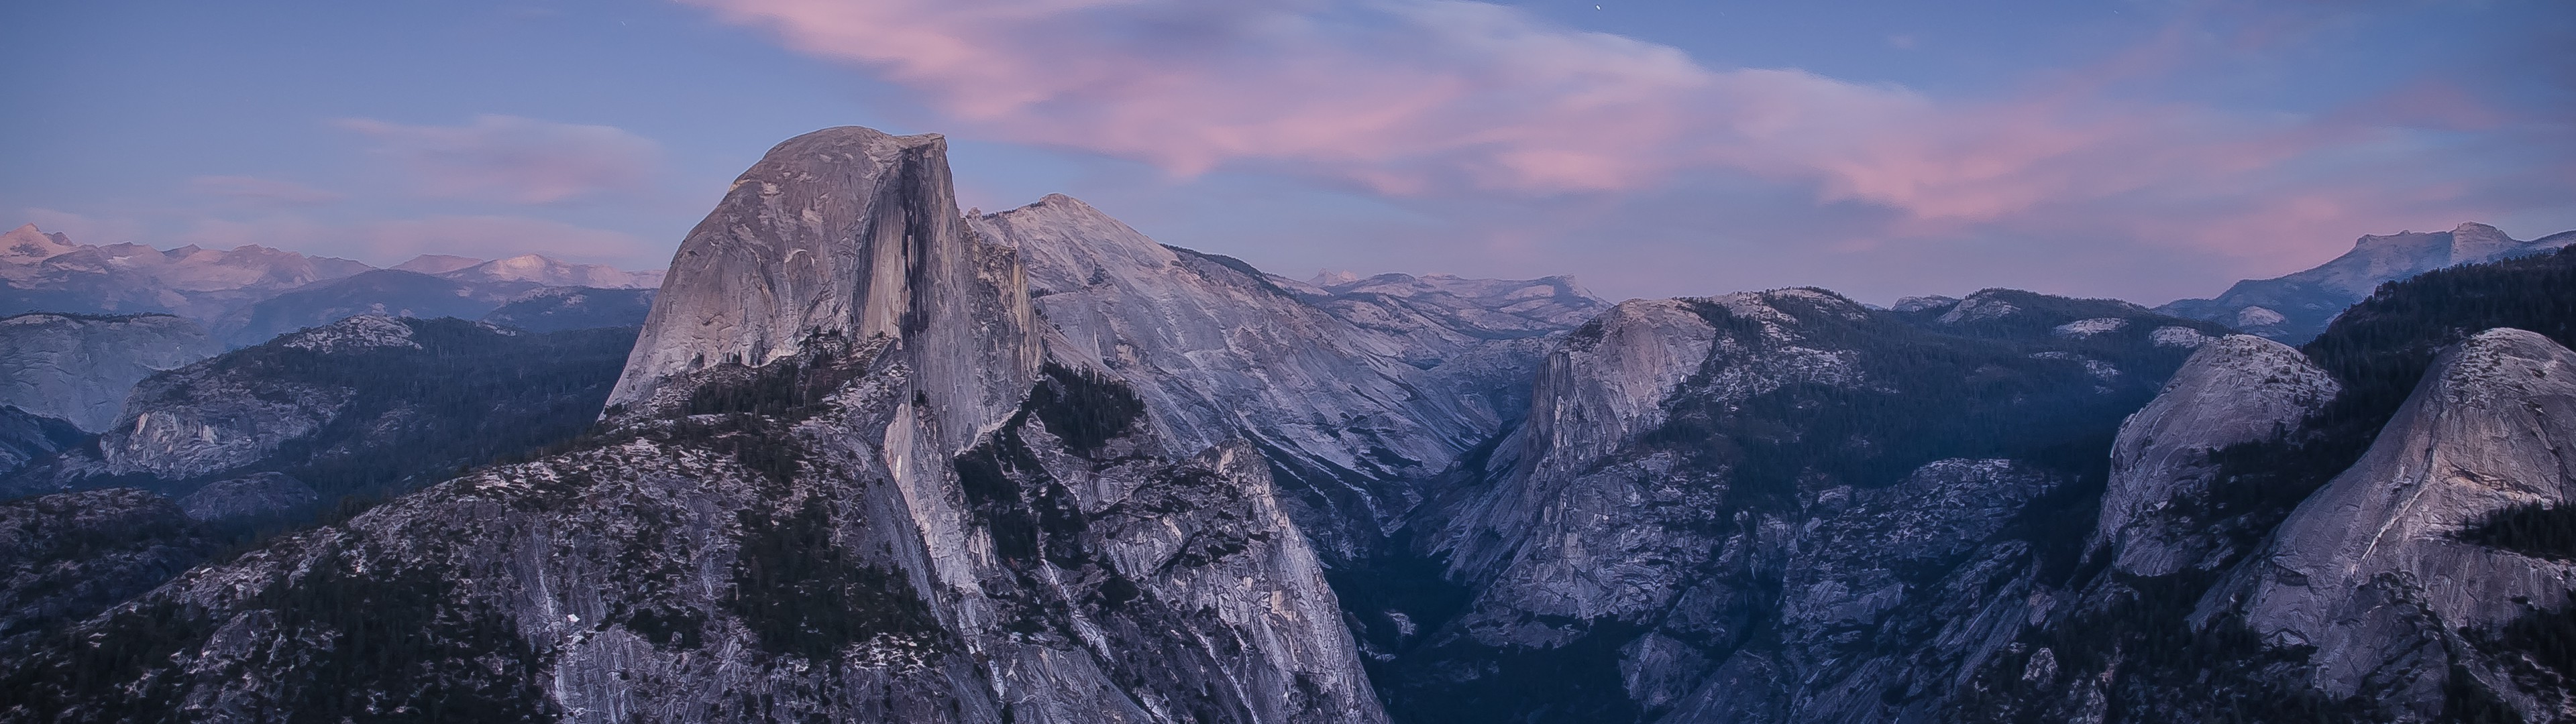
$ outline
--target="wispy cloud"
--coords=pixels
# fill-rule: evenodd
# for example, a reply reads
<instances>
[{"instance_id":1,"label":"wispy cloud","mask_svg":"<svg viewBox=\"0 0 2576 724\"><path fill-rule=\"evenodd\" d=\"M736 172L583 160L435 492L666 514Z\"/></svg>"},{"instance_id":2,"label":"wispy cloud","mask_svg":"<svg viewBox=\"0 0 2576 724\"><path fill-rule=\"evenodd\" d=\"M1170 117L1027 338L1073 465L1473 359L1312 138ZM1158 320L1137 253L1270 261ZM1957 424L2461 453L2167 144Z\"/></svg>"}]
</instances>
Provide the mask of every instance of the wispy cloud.
<instances>
[{"instance_id":1,"label":"wispy cloud","mask_svg":"<svg viewBox=\"0 0 2576 724\"><path fill-rule=\"evenodd\" d=\"M229 198L262 204L296 206L306 206L332 203L344 199L343 194L287 181L245 176L222 175L194 177L186 184L192 193Z\"/></svg>"},{"instance_id":2,"label":"wispy cloud","mask_svg":"<svg viewBox=\"0 0 2576 724\"><path fill-rule=\"evenodd\" d=\"M1862 203L1895 212L1880 236L1901 239L2007 227L2024 235L2078 228L2231 254L2252 253L2230 223L2254 216L2301 219L2341 213L2346 224L2310 232L2332 238L2354 222L2453 207L2502 178L2456 183L2354 183L2352 177L2423 170L2464 149L2368 119L2232 111L2105 90L2146 81L2192 59L2198 43L2273 44L2321 21L2291 12L2181 21L2168 33L2092 67L2049 74L2021 92L1983 99L1940 99L1900 86L1849 82L1794 69L1711 68L1676 48L1551 24L1512 7L1461 0L1254 0L1214 3L1119 0L881 0L686 0L727 21L763 29L797 52L853 64L906 87L969 134L1144 160L1179 176L1225 167L1283 170L1344 180L1393 196L1492 194L1535 196L1649 190L1694 173L1718 172L1803 187L1817 204ZM2506 121L2454 111L2436 119L2449 127ZM2210 40L2194 29L2227 24L2226 37ZM2201 231L2174 233L2180 218L2198 221ZM2429 90L2391 102L2421 107Z\"/></svg>"},{"instance_id":3,"label":"wispy cloud","mask_svg":"<svg viewBox=\"0 0 2576 724\"><path fill-rule=\"evenodd\" d=\"M341 119L335 125L366 135L376 142L375 152L398 162L425 196L523 204L545 204L649 189L659 169L661 150L657 142L612 126L568 124L502 115L479 115L463 126L408 125L367 118Z\"/></svg>"}]
</instances>

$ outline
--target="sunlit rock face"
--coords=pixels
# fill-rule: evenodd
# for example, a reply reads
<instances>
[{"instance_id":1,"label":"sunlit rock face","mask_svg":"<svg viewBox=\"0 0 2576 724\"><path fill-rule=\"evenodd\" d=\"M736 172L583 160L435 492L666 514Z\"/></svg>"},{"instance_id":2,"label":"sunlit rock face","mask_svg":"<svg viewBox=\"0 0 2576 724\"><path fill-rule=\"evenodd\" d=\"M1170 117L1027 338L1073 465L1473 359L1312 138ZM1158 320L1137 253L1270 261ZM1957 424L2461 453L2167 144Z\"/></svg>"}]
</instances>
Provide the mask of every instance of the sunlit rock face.
<instances>
[{"instance_id":1,"label":"sunlit rock face","mask_svg":"<svg viewBox=\"0 0 2576 724\"><path fill-rule=\"evenodd\" d=\"M2236 613L2269 646L2307 650L2313 685L2330 696L2372 699L2404 721L2431 721L2444 714L2452 677L2471 677L2531 721L2556 720L2576 705L2576 690L2536 675L2532 662L2502 634L2518 618L2568 606L2576 577L2564 551L2530 547L2527 539L2494 527L2517 509L2552 509L2576 504L2576 474L2563 452L2576 444L2576 354L2540 335L2511 328L2481 333L2443 354L2361 460L2297 507L2256 561L2240 570L2223 610Z\"/></svg>"},{"instance_id":2,"label":"sunlit rock face","mask_svg":"<svg viewBox=\"0 0 2576 724\"><path fill-rule=\"evenodd\" d=\"M2202 345L2153 402L2127 420L2111 450L2112 466L2092 547L2113 558L2116 569L2137 576L2162 576L2183 570L2212 568L2244 551L2217 549L2225 538L2212 535L2211 496L2233 491L2213 491L2220 467L2211 457L2230 446L2281 439L2303 424L2341 390L2332 377L2291 347L2251 335L2232 335Z\"/></svg>"},{"instance_id":3,"label":"sunlit rock face","mask_svg":"<svg viewBox=\"0 0 2576 724\"><path fill-rule=\"evenodd\" d=\"M2217 327L2168 318L2129 304L1996 289L1877 311L1821 289L1788 289L1712 297L1624 302L1587 323L1552 349L1538 374L1528 416L1454 477L1412 525L1418 552L1440 567L1454 590L1344 597L1371 603L1357 610L1395 715L1420 722L1481 721L1527 716L1613 722L1922 722L1951 720L1961 686L2061 605L2092 521L2107 449L2124 416L2150 400L2192 352L2171 329L2210 338Z\"/></svg>"},{"instance_id":4,"label":"sunlit rock face","mask_svg":"<svg viewBox=\"0 0 2576 724\"><path fill-rule=\"evenodd\" d=\"M1035 320L1016 252L980 239L953 210L940 140L840 127L789 140L751 170L683 246L601 429L563 453L469 474L181 578L83 628L110 641L133 635L120 621L166 621L149 639L172 653L135 669L166 697L115 696L136 681L46 684L14 704L17 712L69 712L75 717L248 721L280 711L337 719L438 711L479 719L549 718L598 722L791 719L946 722L1384 722L1319 561L1276 498L1262 452L1234 438L1201 445L1175 439L1136 389ZM66 671L90 664L83 649L56 647L13 664L17 671Z\"/></svg>"},{"instance_id":5,"label":"sunlit rock face","mask_svg":"<svg viewBox=\"0 0 2576 724\"><path fill-rule=\"evenodd\" d=\"M671 376L727 363L757 366L798 354L810 337L834 336L857 340L888 335L935 368L918 370L934 410L950 419L983 421L998 417L1026 387L1038 354L1023 282L1014 256L986 253L955 207L942 137L935 134L899 137L851 126L800 136L780 144L738 179L714 211L685 238L610 404L647 403ZM960 449L973 429L949 425L940 441ZM995 365L946 366L969 361Z\"/></svg>"},{"instance_id":6,"label":"sunlit rock face","mask_svg":"<svg viewBox=\"0 0 2576 724\"><path fill-rule=\"evenodd\" d=\"M1076 199L1053 195L1025 207L969 218L982 237L1017 249L1028 276L1033 306L1061 341L1055 351L1093 362L1131 385L1153 410L1152 421L1182 448L1204 447L1239 437L1252 442L1272 465L1291 513L1329 559L1346 560L1363 554L1424 497L1419 486L1525 410L1529 377L1550 338L1574 327L1601 304L1564 280L1508 281L1389 275L1320 288L1267 275L1237 260L1164 246Z\"/></svg>"}]
</instances>

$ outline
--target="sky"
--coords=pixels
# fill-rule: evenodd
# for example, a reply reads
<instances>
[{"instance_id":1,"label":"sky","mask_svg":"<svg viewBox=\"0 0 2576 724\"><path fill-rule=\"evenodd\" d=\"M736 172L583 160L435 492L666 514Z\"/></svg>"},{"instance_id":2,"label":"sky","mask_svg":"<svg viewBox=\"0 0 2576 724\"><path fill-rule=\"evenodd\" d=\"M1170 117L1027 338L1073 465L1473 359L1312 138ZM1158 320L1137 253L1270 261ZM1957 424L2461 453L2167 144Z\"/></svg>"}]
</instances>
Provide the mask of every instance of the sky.
<instances>
[{"instance_id":1,"label":"sky","mask_svg":"<svg viewBox=\"0 0 2576 724\"><path fill-rule=\"evenodd\" d=\"M780 139L837 124L948 135L961 204L999 211L1059 192L1080 198L1165 243L1234 256L1292 278L1327 270L1522 278L1566 274L1611 300L1817 285L1874 303L1997 286L2157 303L2321 264L2364 235L2488 222L2524 239L2576 228L2576 4L2565 0L2200 2L2195 0L1743 2L1372 0L831 0L223 2L105 0L0 5L12 41L0 50L0 227L30 222L83 243L275 247L389 265L426 252L490 258L528 252L631 268L659 268L737 174Z\"/></svg>"}]
</instances>

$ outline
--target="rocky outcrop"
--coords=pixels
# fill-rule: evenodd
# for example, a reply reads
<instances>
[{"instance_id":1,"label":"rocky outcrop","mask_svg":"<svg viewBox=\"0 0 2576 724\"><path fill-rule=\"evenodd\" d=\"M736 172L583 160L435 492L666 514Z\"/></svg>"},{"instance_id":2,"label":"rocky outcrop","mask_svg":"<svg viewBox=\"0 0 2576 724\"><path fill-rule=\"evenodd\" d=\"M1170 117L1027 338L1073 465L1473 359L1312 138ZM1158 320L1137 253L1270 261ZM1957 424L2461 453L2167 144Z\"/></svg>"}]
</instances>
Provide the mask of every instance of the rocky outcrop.
<instances>
[{"instance_id":1,"label":"rocky outcrop","mask_svg":"<svg viewBox=\"0 0 2576 724\"><path fill-rule=\"evenodd\" d=\"M1039 357L1024 285L1012 256L981 253L951 195L943 138L934 134L901 137L855 129L804 135L782 143L740 177L714 211L685 238L628 366L610 400L612 405L648 404L671 377L721 364L763 365L798 354L811 337L900 338L909 349L929 345L932 359L953 359L978 365L921 370L923 392L943 420L996 421L1024 391ZM950 425L938 434L941 446L963 450L975 429Z\"/></svg>"},{"instance_id":2,"label":"rocky outcrop","mask_svg":"<svg viewBox=\"0 0 2576 724\"><path fill-rule=\"evenodd\" d=\"M2213 607L2236 612L2266 646L2305 650L2310 684L2333 697L2363 696L2400 721L2430 721L2444 714L2453 690L2463 686L2490 692L2529 721L2555 721L2576 712L2576 690L2503 634L2513 621L2566 607L2576 583L2568 552L2536 545L2499 526L2519 512L2576 508L2576 472L2560 452L2576 442L2576 353L2530 331L2499 329L2480 333L2442 356L2361 460L2301 504Z\"/></svg>"},{"instance_id":3,"label":"rocky outcrop","mask_svg":"<svg viewBox=\"0 0 2576 724\"><path fill-rule=\"evenodd\" d=\"M81 667L92 648L50 647L12 665L31 686L12 714L247 721L277 710L335 720L440 711L482 719L555 718L579 721L793 719L950 722L1383 722L1314 553L1277 503L1260 453L1239 441L1195 448L1170 438L1137 392L1034 322L1015 253L979 239L953 211L940 139L841 127L789 140L753 168L683 246L603 429L570 451L459 478L179 580L86 626L85 632L121 644L119 621L168 621L156 634L171 653L133 668L168 698L118 696L138 680L89 683L50 674Z\"/></svg>"},{"instance_id":4,"label":"rocky outcrop","mask_svg":"<svg viewBox=\"0 0 2576 724\"><path fill-rule=\"evenodd\" d=\"M2112 559L2117 570L2137 576L2162 576L2183 570L2212 570L2246 551L2224 549L2233 536L2217 535L2214 496L2244 492L2215 490L2220 465L2212 456L2231 446L2282 440L2325 406L2342 387L2296 349L2260 337L2231 335L2200 346L2154 401L2125 421L2111 450L2112 464L2091 549Z\"/></svg>"},{"instance_id":5,"label":"rocky outcrop","mask_svg":"<svg viewBox=\"0 0 2576 724\"><path fill-rule=\"evenodd\" d=\"M428 320L362 314L149 377L138 386L124 415L92 444L73 448L0 483L0 494L37 494L109 484L146 486L171 495L186 495L204 483L261 472L286 472L317 486L325 500L348 494L380 495L417 487L457 469L557 443L588 427L632 344L632 328L534 334L453 319Z\"/></svg>"},{"instance_id":6,"label":"rocky outcrop","mask_svg":"<svg viewBox=\"0 0 2576 724\"><path fill-rule=\"evenodd\" d=\"M1562 279L1523 282L1387 275L1324 289L1273 277L1234 259L1161 245L1078 200L1054 194L1032 205L968 219L982 236L1018 250L1027 270L1034 308L1063 341L1058 353L1095 361L1139 391L1158 426L1182 449L1196 449L1242 436L1258 446L1273 466L1294 517L1331 560L1360 556L1422 498L1416 484L1445 469L1525 409L1527 377L1549 336L1571 328L1597 303Z\"/></svg>"},{"instance_id":7,"label":"rocky outcrop","mask_svg":"<svg viewBox=\"0 0 2576 724\"><path fill-rule=\"evenodd\" d=\"M101 439L98 446L102 470L108 475L143 474L172 479L186 479L249 465L273 453L288 441L310 437L342 414L358 392L344 381L275 374L223 358L151 378L137 388L128 411ZM410 326L394 318L370 315L350 318L283 337L275 341L276 354L356 355L378 350L419 350Z\"/></svg>"},{"instance_id":8,"label":"rocky outcrop","mask_svg":"<svg viewBox=\"0 0 2576 724\"><path fill-rule=\"evenodd\" d=\"M1456 594L1379 596L1351 614L1364 624L1394 711L1414 721L1546 720L1703 722L1942 721L1958 691L2031 624L2055 612L2093 514L2086 484L2100 458L2071 451L2106 447L2122 417L2151 397L2191 351L2159 341L2159 330L2218 331L2120 303L1989 289L1959 300L1917 300L1903 311L1875 310L1822 290L1792 289L1709 298L1626 302L1577 330L1547 358L1529 415L1412 522L1431 559L1444 563Z\"/></svg>"},{"instance_id":9,"label":"rocky outcrop","mask_svg":"<svg viewBox=\"0 0 2576 724\"><path fill-rule=\"evenodd\" d=\"M87 315L30 313L0 319L0 402L43 416L66 420L89 432L103 431L115 422L135 385L146 377L209 357L222 350L201 327L183 318L158 314L105 317Z\"/></svg>"},{"instance_id":10,"label":"rocky outcrop","mask_svg":"<svg viewBox=\"0 0 2576 724\"><path fill-rule=\"evenodd\" d=\"M212 552L215 544L166 498L139 490L119 488L49 495L0 503L0 655L15 656L57 626L80 621L145 591L194 565Z\"/></svg>"},{"instance_id":11,"label":"rocky outcrop","mask_svg":"<svg viewBox=\"0 0 2576 724\"><path fill-rule=\"evenodd\" d=\"M2515 240L2491 225L2469 222L2445 232L2404 232L2360 237L2351 251L2315 268L2272 279L2240 281L2215 299L2187 299L2174 301L2157 310L2169 314L2227 324L2254 334L2294 344L2316 337L2337 314L2366 297L2382 283L2409 278L2436 269L2538 254L2576 243L2576 232L2564 232L2528 241Z\"/></svg>"}]
</instances>

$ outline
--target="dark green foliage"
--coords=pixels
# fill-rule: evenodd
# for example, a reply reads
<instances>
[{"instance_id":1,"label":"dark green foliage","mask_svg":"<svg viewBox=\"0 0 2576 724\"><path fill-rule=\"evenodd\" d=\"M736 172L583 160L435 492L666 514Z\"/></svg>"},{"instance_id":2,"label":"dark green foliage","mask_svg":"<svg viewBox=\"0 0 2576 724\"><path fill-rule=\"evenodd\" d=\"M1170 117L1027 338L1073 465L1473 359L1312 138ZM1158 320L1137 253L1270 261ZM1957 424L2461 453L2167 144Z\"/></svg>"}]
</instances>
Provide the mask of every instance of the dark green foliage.
<instances>
[{"instance_id":1,"label":"dark green foliage","mask_svg":"<svg viewBox=\"0 0 2576 724\"><path fill-rule=\"evenodd\" d=\"M755 367L727 362L726 370L737 373L731 377L710 380L693 389L681 412L688 415L739 413L779 418L788 421L802 420L819 410L818 404L867 369L862 360L851 358L836 338L825 340L809 339L805 347L814 351L807 355L775 361Z\"/></svg>"},{"instance_id":2,"label":"dark green foliage","mask_svg":"<svg viewBox=\"0 0 2576 724\"><path fill-rule=\"evenodd\" d=\"M2572 592L2554 609L2534 608L2492 632L2464 629L2460 632L2475 646L2496 653L2515 652L2528 656L2531 663L2562 681L2576 680L2576 592Z\"/></svg>"},{"instance_id":3,"label":"dark green foliage","mask_svg":"<svg viewBox=\"0 0 2576 724\"><path fill-rule=\"evenodd\" d=\"M358 569L339 555L325 555L302 580L275 584L254 599L254 605L272 612L284 637L268 655L288 661L282 696L265 715L291 722L342 722L552 721L553 711L539 683L548 658L520 636L509 620L488 604L463 595L447 572L419 567Z\"/></svg>"},{"instance_id":4,"label":"dark green foliage","mask_svg":"<svg viewBox=\"0 0 2576 724\"><path fill-rule=\"evenodd\" d=\"M519 636L510 622L485 603L466 604L446 572L431 569L374 567L361 573L343 554L328 551L297 580L277 580L242 604L263 611L276 634L261 637L250 655L285 677L266 682L275 696L254 701L253 720L289 722L530 722L551 720L553 714L538 684L547 658ZM218 626L203 612L158 598L115 613L77 640L54 642L0 681L42 720L175 722L189 682L176 679L190 652L202 648Z\"/></svg>"},{"instance_id":5,"label":"dark green foliage","mask_svg":"<svg viewBox=\"0 0 2576 724\"><path fill-rule=\"evenodd\" d=\"M86 722L177 722L178 686L168 678L177 671L173 656L202 642L215 629L204 612L165 601L150 601L110 614L93 634L76 640L58 637L37 653L0 665L0 693L0 714L7 714L9 706L24 706L37 721Z\"/></svg>"},{"instance_id":6,"label":"dark green foliage","mask_svg":"<svg viewBox=\"0 0 2576 724\"><path fill-rule=\"evenodd\" d=\"M1036 558L1038 551L1038 531L1036 519L1028 509L1028 503L1015 476L1040 472L1039 465L1017 438L1015 429L1006 428L1005 432L967 451L952 462L971 511L990 533L995 551L1006 563L1024 564Z\"/></svg>"},{"instance_id":7,"label":"dark green foliage","mask_svg":"<svg viewBox=\"0 0 2576 724\"><path fill-rule=\"evenodd\" d=\"M2523 502L2494 512L2457 534L2462 541L2508 550L2534 557L2562 561L2576 561L2576 507Z\"/></svg>"},{"instance_id":8,"label":"dark green foliage","mask_svg":"<svg viewBox=\"0 0 2576 724\"><path fill-rule=\"evenodd\" d=\"M789 483L802 469L807 457L807 451L785 422L773 417L744 414L721 416L711 421L691 418L676 419L661 438L665 441L727 454L770 481L782 485Z\"/></svg>"},{"instance_id":9,"label":"dark green foliage","mask_svg":"<svg viewBox=\"0 0 2576 724\"><path fill-rule=\"evenodd\" d=\"M1072 451L1086 455L1097 451L1109 440L1126 433L1144 415L1144 404L1124 383L1092 371L1069 369L1049 361L1042 366L1043 379L1032 391L1028 406L1050 433L1063 440Z\"/></svg>"},{"instance_id":10,"label":"dark green foliage","mask_svg":"<svg viewBox=\"0 0 2576 724\"><path fill-rule=\"evenodd\" d=\"M452 474L459 468L522 455L577 436L591 427L632 346L636 328L580 330L547 334L505 335L461 319L405 320L421 349L386 348L331 355L273 344L237 350L210 361L216 370L256 379L352 390L354 398L332 421L311 435L287 442L259 463L206 476L208 480L280 471L312 485L325 501L351 495L386 497ZM171 484L172 492L183 492L199 480Z\"/></svg>"},{"instance_id":11,"label":"dark green foliage","mask_svg":"<svg viewBox=\"0 0 2576 724\"><path fill-rule=\"evenodd\" d=\"M1891 484L1927 462L1952 457L2021 459L2095 482L2107 474L2106 446L2126 414L2144 404L2188 354L2138 339L2154 326L2196 324L2157 318L2124 305L2014 293L2014 303L2025 310L1998 320L1952 325L1888 311L1857 320L1818 310L1801 310L1794 299L1775 302L1799 317L1800 346L1847 352L1865 385L1829 380L1796 383L1740 401L1725 396L1707 381L1735 359L1713 359L1672 403L1668 423L1644 437L1644 443L1680 452L1706 469L1731 469L1730 508L1779 509L1793 506L1799 480L1812 475L1868 488ZM2051 326L2115 311L2140 320L2119 333L2074 340L2052 336ZM1700 304L1695 309L1725 335L1759 345L1761 323L1735 317L1720 305ZM2078 359L2033 357L2044 352L2110 363L2122 373L2108 383L2093 376Z\"/></svg>"},{"instance_id":12,"label":"dark green foliage","mask_svg":"<svg viewBox=\"0 0 2576 724\"><path fill-rule=\"evenodd\" d=\"M1485 646L1462 640L1444 644L1454 654L1445 658L1477 668L1475 677L1454 690L1398 690L1386 696L1391 719L1410 724L1483 724L1489 722L1553 722L1576 723L1641 721L1646 713L1628 696L1619 672L1620 648L1645 633L1645 628L1616 621L1595 621L1576 640L1557 648L1529 649ZM1553 622L1568 625L1585 625L1568 620Z\"/></svg>"},{"instance_id":13,"label":"dark green foliage","mask_svg":"<svg viewBox=\"0 0 2576 724\"><path fill-rule=\"evenodd\" d=\"M649 608L631 614L617 623L642 636L658 647L685 649L697 649L703 645L706 614L693 610L677 610Z\"/></svg>"},{"instance_id":14,"label":"dark green foliage","mask_svg":"<svg viewBox=\"0 0 2576 724\"><path fill-rule=\"evenodd\" d=\"M2388 284L2338 318L2302 350L2345 387L2325 410L2275 440L2235 445L2212 454L2218 473L2204 499L2184 501L2181 513L2206 522L2211 535L2230 536L2235 551L2248 551L2298 503L2358 460L2416 387L2440 351L2487 328L2512 327L2542 333L2564 345L2576 340L2576 249L2547 255L2443 270ZM2125 709L2228 722L2369 721L2358 703L2325 701L2306 689L2289 690L2263 667L2296 667L2300 654L2265 649L2238 623L2221 620L2196 629L2183 619L2215 581L2214 574L2179 574L2159 579L2125 579L2116 583L2131 592L2106 610L2085 612L2044 631L2034 644L2053 647L2063 670L2083 675L2116 670L2110 689L2113 717ZM2520 505L2498 513L2461 533L2464 540L2562 560L2576 558L2576 511ZM2482 646L2525 651L2563 673L2576 675L2576 605L2559 611L2535 611L2492 636L2464 631ZM1981 677L1990 688L1969 702L1969 720L2049 721L2044 704L2064 691L2036 691L2018 679L2025 656L1992 663ZM2490 692L2454 671L2445 722L2518 722ZM2076 575L2076 585L2109 583ZM2019 704L1979 710L1998 701Z\"/></svg>"},{"instance_id":15,"label":"dark green foliage","mask_svg":"<svg viewBox=\"0 0 2576 724\"><path fill-rule=\"evenodd\" d=\"M2465 667L2453 665L2445 682L2445 703L2440 721L2444 724L2525 724L2524 718L2473 677Z\"/></svg>"},{"instance_id":16,"label":"dark green foliage","mask_svg":"<svg viewBox=\"0 0 2576 724\"><path fill-rule=\"evenodd\" d=\"M2212 724L2339 723L2374 721L2360 701L2336 701L2301 686L2280 684L2265 674L2274 667L2295 667L2305 663L2306 652L2266 649L2241 622L2226 618L2197 629L2187 620L2199 596L2215 579L2211 573L2186 573L2150 579L2124 577L2108 606L2078 613L2023 639L2024 649L1991 660L1957 702L1958 720L2021 724L2054 724L2067 713L2057 707L2072 704L2071 685L2100 671L2115 671L2105 688L2108 721L2135 721L2133 713L2153 712L2146 721L2186 721ZM2024 677L2030 658L2043 647L2053 652L2059 675L2035 681Z\"/></svg>"},{"instance_id":17,"label":"dark green foliage","mask_svg":"<svg viewBox=\"0 0 2576 724\"><path fill-rule=\"evenodd\" d=\"M821 662L837 660L843 649L882 634L918 636L939 632L938 624L909 581L882 568L864 563L836 539L833 515L827 502L809 497L791 511L768 516L746 511L740 515L744 529L733 573L733 587L722 603L743 621L766 651Z\"/></svg>"},{"instance_id":18,"label":"dark green foliage","mask_svg":"<svg viewBox=\"0 0 2576 724\"><path fill-rule=\"evenodd\" d=\"M2344 386L2341 394L2302 427L2301 434L2275 443L2253 444L2221 453L2221 489L2264 497L2255 500L2216 500L2222 512L2245 511L2275 515L2356 462L2415 389L2439 352L2474 334L2503 326L2540 333L2563 345L2576 345L2576 247L2549 254L2440 270L2382 285L2372 296L2338 316L2322 335L2302 347L2302 351Z\"/></svg>"},{"instance_id":19,"label":"dark green foliage","mask_svg":"<svg viewBox=\"0 0 2576 724\"><path fill-rule=\"evenodd\" d=\"M646 322L655 289L609 289L582 287L557 288L502 305L482 317L482 321L534 332L551 332L578 329L642 326Z\"/></svg>"}]
</instances>

